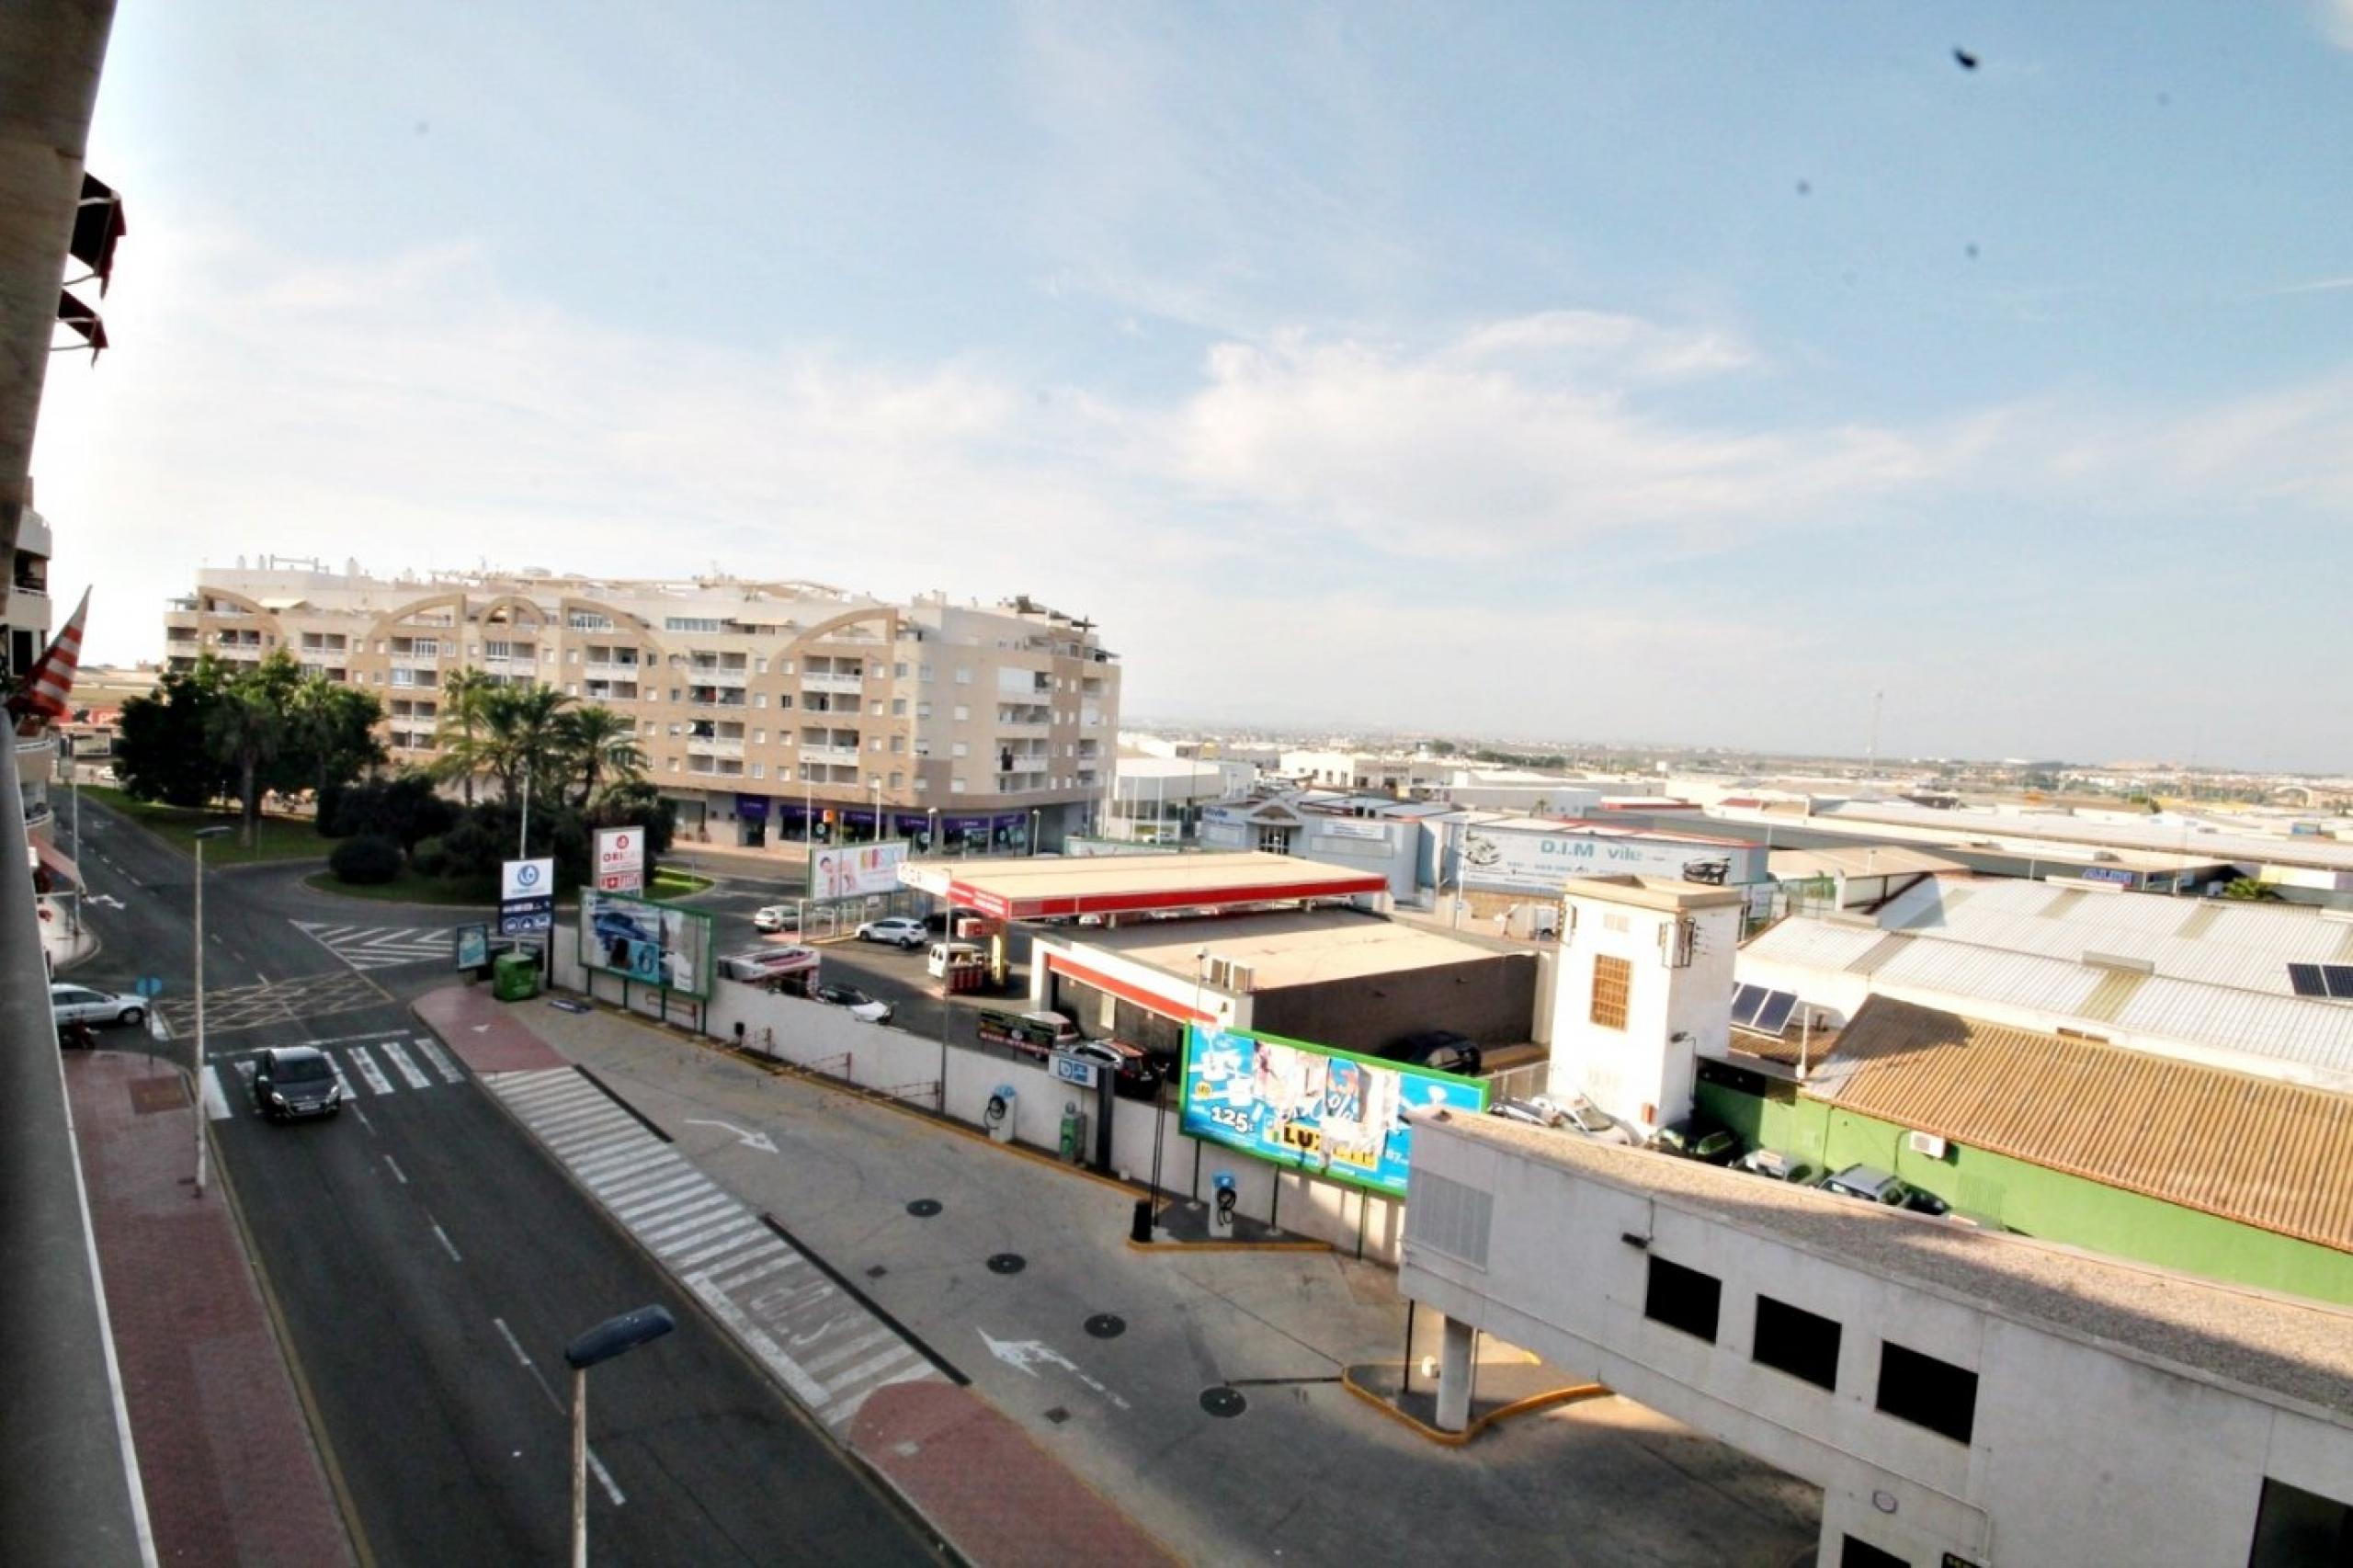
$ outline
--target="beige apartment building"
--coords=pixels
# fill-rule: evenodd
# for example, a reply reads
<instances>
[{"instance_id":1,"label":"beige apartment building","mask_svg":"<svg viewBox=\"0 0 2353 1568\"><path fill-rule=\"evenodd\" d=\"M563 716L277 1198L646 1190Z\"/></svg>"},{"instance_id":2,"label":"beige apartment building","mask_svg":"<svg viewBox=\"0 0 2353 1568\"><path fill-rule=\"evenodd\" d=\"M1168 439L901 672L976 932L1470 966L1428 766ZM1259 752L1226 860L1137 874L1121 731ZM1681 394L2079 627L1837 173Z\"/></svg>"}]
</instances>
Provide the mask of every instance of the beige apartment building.
<instances>
[{"instance_id":1,"label":"beige apartment building","mask_svg":"<svg viewBox=\"0 0 2353 1568\"><path fill-rule=\"evenodd\" d=\"M900 836L952 852L1013 852L1056 846L1091 823L1114 765L1120 671L1088 621L1019 598L983 608L932 594L897 604L806 582L606 580L531 573L381 579L272 560L265 569L201 570L195 594L171 602L165 616L168 664L187 668L203 653L237 664L285 648L305 667L378 695L388 713L382 736L396 763L429 763L447 680L470 665L501 681L544 684L635 719L650 777L677 805L682 840L753 846Z\"/></svg>"}]
</instances>

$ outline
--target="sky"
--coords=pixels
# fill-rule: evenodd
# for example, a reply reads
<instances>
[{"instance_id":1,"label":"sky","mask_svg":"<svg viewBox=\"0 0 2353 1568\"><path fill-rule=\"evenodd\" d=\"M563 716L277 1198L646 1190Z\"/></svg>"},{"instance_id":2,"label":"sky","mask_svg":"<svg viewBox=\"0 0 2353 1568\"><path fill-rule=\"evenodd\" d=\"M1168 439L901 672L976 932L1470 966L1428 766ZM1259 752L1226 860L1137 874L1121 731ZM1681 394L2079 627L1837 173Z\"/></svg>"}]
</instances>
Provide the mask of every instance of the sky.
<instances>
[{"instance_id":1,"label":"sky","mask_svg":"<svg viewBox=\"0 0 2353 1568\"><path fill-rule=\"evenodd\" d=\"M411 4L367 7L120 0L90 157L129 203L101 359L54 358L34 469L62 600L93 583L92 658L156 658L164 603L209 565L276 551L391 573L453 566L813 578L879 595L1030 596L1095 620L1124 665L1126 712L1214 722L1862 753L1879 692L1882 756L2048 756L2353 771L2340 687L2353 647L2353 0L2247 5L1131 5Z\"/></svg>"}]
</instances>

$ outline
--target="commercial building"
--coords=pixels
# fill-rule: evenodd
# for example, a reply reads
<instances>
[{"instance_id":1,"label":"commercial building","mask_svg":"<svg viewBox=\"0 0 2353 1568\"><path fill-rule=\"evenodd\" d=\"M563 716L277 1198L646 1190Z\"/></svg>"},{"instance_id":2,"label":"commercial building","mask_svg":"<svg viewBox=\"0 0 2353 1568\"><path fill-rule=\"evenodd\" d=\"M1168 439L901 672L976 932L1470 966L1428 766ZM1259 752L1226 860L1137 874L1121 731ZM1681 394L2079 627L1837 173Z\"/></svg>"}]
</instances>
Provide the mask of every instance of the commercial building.
<instances>
[{"instance_id":1,"label":"commercial building","mask_svg":"<svg viewBox=\"0 0 2353 1568\"><path fill-rule=\"evenodd\" d=\"M897 604L802 582L605 580L530 573L390 579L273 564L264 569L210 570L165 614L167 654L176 668L207 653L237 665L283 648L306 668L376 694L388 710L383 738L399 762L429 763L449 678L471 666L501 682L537 682L634 719L652 779L678 804L682 835L742 846L892 836L957 851L1019 851L1082 831L1097 813L1112 769L1120 668L1090 623L1020 597L983 608L935 594Z\"/></svg>"},{"instance_id":2,"label":"commercial building","mask_svg":"<svg viewBox=\"0 0 2353 1568\"><path fill-rule=\"evenodd\" d=\"M1108 811L1102 824L1105 837L1136 843L1177 845L1197 840L1203 811L1211 804L1247 795L1258 776L1257 767L1246 761L1173 757L1131 752L1123 744L1117 757Z\"/></svg>"}]
</instances>

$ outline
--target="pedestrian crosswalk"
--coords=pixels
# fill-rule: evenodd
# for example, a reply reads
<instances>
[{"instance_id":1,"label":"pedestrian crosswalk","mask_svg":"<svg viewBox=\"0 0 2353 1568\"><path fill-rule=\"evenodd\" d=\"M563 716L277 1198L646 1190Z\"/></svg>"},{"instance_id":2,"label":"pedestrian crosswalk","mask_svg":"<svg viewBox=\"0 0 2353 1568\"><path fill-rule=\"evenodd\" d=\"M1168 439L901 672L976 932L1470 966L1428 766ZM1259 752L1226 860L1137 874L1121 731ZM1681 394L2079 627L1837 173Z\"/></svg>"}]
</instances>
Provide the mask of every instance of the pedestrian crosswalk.
<instances>
[{"instance_id":1,"label":"pedestrian crosswalk","mask_svg":"<svg viewBox=\"0 0 2353 1568\"><path fill-rule=\"evenodd\" d=\"M377 1096L437 1088L464 1082L467 1074L438 1042L425 1035L390 1032L381 1036L320 1045L346 1100L359 1103ZM203 1101L208 1116L217 1121L251 1110L258 1051L207 1063Z\"/></svg>"},{"instance_id":2,"label":"pedestrian crosswalk","mask_svg":"<svg viewBox=\"0 0 2353 1568\"><path fill-rule=\"evenodd\" d=\"M339 925L293 920L291 924L355 971L367 971L433 960L448 964L454 963L453 933L449 926L403 927Z\"/></svg>"},{"instance_id":3,"label":"pedestrian crosswalk","mask_svg":"<svg viewBox=\"0 0 2353 1568\"><path fill-rule=\"evenodd\" d=\"M927 1357L758 1215L717 1186L590 1080L570 1067L493 1074L484 1080L597 1200L738 1336L813 1415L841 1430L870 1396L883 1386L944 1376Z\"/></svg>"}]
</instances>

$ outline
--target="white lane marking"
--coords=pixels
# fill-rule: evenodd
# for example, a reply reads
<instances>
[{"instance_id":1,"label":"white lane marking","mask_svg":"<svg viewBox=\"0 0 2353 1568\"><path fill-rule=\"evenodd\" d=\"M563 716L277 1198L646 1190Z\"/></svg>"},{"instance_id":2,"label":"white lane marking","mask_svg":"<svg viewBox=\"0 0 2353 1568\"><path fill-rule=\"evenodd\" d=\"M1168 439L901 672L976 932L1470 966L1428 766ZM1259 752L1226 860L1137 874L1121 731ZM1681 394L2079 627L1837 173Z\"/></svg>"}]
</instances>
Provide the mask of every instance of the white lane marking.
<instances>
[{"instance_id":1,"label":"white lane marking","mask_svg":"<svg viewBox=\"0 0 2353 1568\"><path fill-rule=\"evenodd\" d=\"M725 1214L717 1210L700 1217L694 1223L705 1227L679 1233L674 1229L670 1240L654 1242L653 1238L643 1238L655 1247L656 1252L675 1263L682 1263L684 1255L732 1231L740 1231L749 1219L739 1210L733 1214Z\"/></svg>"},{"instance_id":2,"label":"white lane marking","mask_svg":"<svg viewBox=\"0 0 2353 1568\"><path fill-rule=\"evenodd\" d=\"M208 1119L215 1120L227 1119L233 1113L220 1075L221 1068L215 1064L208 1064L201 1084L201 1098L204 1111Z\"/></svg>"},{"instance_id":3,"label":"white lane marking","mask_svg":"<svg viewBox=\"0 0 2353 1568\"><path fill-rule=\"evenodd\" d=\"M413 1042L447 1083L454 1085L462 1082L463 1074L454 1062L438 1042L427 1037L415 1036Z\"/></svg>"},{"instance_id":4,"label":"white lane marking","mask_svg":"<svg viewBox=\"0 0 2353 1568\"><path fill-rule=\"evenodd\" d=\"M597 1194L609 1206L637 1201L700 1179L699 1175L681 1165L670 1167L655 1166L612 1185Z\"/></svg>"},{"instance_id":5,"label":"white lane marking","mask_svg":"<svg viewBox=\"0 0 2353 1568\"><path fill-rule=\"evenodd\" d=\"M353 1113L371 1136L376 1136L376 1131L361 1108L356 1099L348 1099L345 1102L348 1105Z\"/></svg>"},{"instance_id":6,"label":"white lane marking","mask_svg":"<svg viewBox=\"0 0 2353 1568\"><path fill-rule=\"evenodd\" d=\"M349 1059L376 1095L387 1095L392 1092L392 1085L364 1046L354 1046L348 1051Z\"/></svg>"},{"instance_id":7,"label":"white lane marking","mask_svg":"<svg viewBox=\"0 0 2353 1568\"><path fill-rule=\"evenodd\" d=\"M432 1082L422 1070L417 1067L397 1040L386 1040L380 1048L412 1089L421 1090L433 1086Z\"/></svg>"},{"instance_id":8,"label":"white lane marking","mask_svg":"<svg viewBox=\"0 0 2353 1568\"><path fill-rule=\"evenodd\" d=\"M671 1233L671 1227L679 1222L701 1223L700 1211L733 1202L727 1195L706 1185L665 1200L642 1206L637 1212L620 1215L633 1233L651 1243Z\"/></svg>"},{"instance_id":9,"label":"white lane marking","mask_svg":"<svg viewBox=\"0 0 2353 1568\"><path fill-rule=\"evenodd\" d=\"M559 1415L563 1415L565 1408L541 1371L524 1350L519 1342L503 1318L493 1317L494 1324L523 1368L530 1373ZM586 1455L589 1467L614 1505L621 1506L625 1499L591 1445Z\"/></svg>"},{"instance_id":10,"label":"white lane marking","mask_svg":"<svg viewBox=\"0 0 2353 1568\"><path fill-rule=\"evenodd\" d=\"M827 1383L828 1394L837 1395L855 1384L867 1379L913 1354L912 1350L903 1343L898 1343L883 1353L852 1369L847 1372Z\"/></svg>"},{"instance_id":11,"label":"white lane marking","mask_svg":"<svg viewBox=\"0 0 2353 1568\"><path fill-rule=\"evenodd\" d=\"M357 1098L350 1082L344 1073L341 1066L335 1057L330 1054L326 1058L336 1081L343 1099L348 1102ZM240 1063L241 1068L246 1064Z\"/></svg>"},{"instance_id":12,"label":"white lane marking","mask_svg":"<svg viewBox=\"0 0 2353 1568\"><path fill-rule=\"evenodd\" d=\"M711 1277L721 1289L733 1292L762 1278L806 1261L801 1256L779 1242L772 1242L771 1247L760 1253L749 1253L727 1266L740 1271L722 1275L714 1273ZM763 1258L756 1267L746 1267L756 1256Z\"/></svg>"},{"instance_id":13,"label":"white lane marking","mask_svg":"<svg viewBox=\"0 0 2353 1568\"><path fill-rule=\"evenodd\" d=\"M385 1163L399 1183L404 1186L408 1185L408 1179L390 1153L383 1155Z\"/></svg>"},{"instance_id":14,"label":"white lane marking","mask_svg":"<svg viewBox=\"0 0 2353 1568\"><path fill-rule=\"evenodd\" d=\"M723 1293L713 1288L707 1278L698 1276L688 1278L688 1287L748 1346L758 1359L784 1381L813 1413L822 1415L830 1399L824 1387L803 1373L766 1332Z\"/></svg>"},{"instance_id":15,"label":"white lane marking","mask_svg":"<svg viewBox=\"0 0 2353 1568\"><path fill-rule=\"evenodd\" d=\"M574 1154L620 1140L642 1141L646 1136L642 1127L627 1117L607 1108L600 1111L580 1113L554 1126L534 1126L533 1131L568 1163Z\"/></svg>"},{"instance_id":16,"label":"white lane marking","mask_svg":"<svg viewBox=\"0 0 2353 1568\"><path fill-rule=\"evenodd\" d=\"M726 1121L699 1119L685 1119L687 1124L719 1128L733 1134L740 1144L762 1152L774 1153L779 1152L774 1142L767 1134L737 1127Z\"/></svg>"},{"instance_id":17,"label":"white lane marking","mask_svg":"<svg viewBox=\"0 0 2353 1568\"><path fill-rule=\"evenodd\" d=\"M833 1425L837 1428L850 1420L869 1399L882 1389L901 1383L917 1381L936 1375L936 1369L929 1361L920 1358L889 1377L876 1381L844 1399L840 1403L833 1418Z\"/></svg>"},{"instance_id":18,"label":"white lane marking","mask_svg":"<svg viewBox=\"0 0 2353 1568\"><path fill-rule=\"evenodd\" d=\"M511 1101L526 1121L535 1123L582 1109L596 1108L615 1109L610 1099L592 1085L582 1085L578 1089L563 1089L526 1102Z\"/></svg>"},{"instance_id":19,"label":"white lane marking","mask_svg":"<svg viewBox=\"0 0 2353 1568\"><path fill-rule=\"evenodd\" d=\"M438 1222L429 1221L432 1231L443 1248L455 1262L462 1262L461 1256L452 1242Z\"/></svg>"},{"instance_id":20,"label":"white lane marking","mask_svg":"<svg viewBox=\"0 0 2353 1568\"><path fill-rule=\"evenodd\" d=\"M655 1153L650 1153L635 1166L616 1169L593 1177L581 1178L593 1193L601 1199L615 1195L658 1173L678 1169L691 1169L676 1153L665 1149Z\"/></svg>"},{"instance_id":21,"label":"white lane marking","mask_svg":"<svg viewBox=\"0 0 2353 1568\"><path fill-rule=\"evenodd\" d=\"M586 1180L597 1176L610 1175L634 1162L642 1163L671 1153L668 1147L647 1136L642 1140L631 1140L594 1157L585 1157L566 1162L576 1175Z\"/></svg>"},{"instance_id":22,"label":"white lane marking","mask_svg":"<svg viewBox=\"0 0 2353 1568\"><path fill-rule=\"evenodd\" d=\"M879 1327L865 1335L860 1335L824 1355L804 1359L801 1364L813 1375L827 1370L877 1346L894 1340L896 1336L890 1329Z\"/></svg>"},{"instance_id":23,"label":"white lane marking","mask_svg":"<svg viewBox=\"0 0 2353 1568\"><path fill-rule=\"evenodd\" d=\"M571 1067L536 1070L526 1074L506 1074L498 1075L500 1093L517 1107L535 1107L569 1090L585 1089L592 1093L598 1092Z\"/></svg>"},{"instance_id":24,"label":"white lane marking","mask_svg":"<svg viewBox=\"0 0 2353 1568\"><path fill-rule=\"evenodd\" d=\"M679 1267L701 1267L716 1266L731 1256L740 1256L749 1244L758 1242L763 1234L756 1221L753 1221L710 1246L678 1257L676 1261Z\"/></svg>"}]
</instances>

